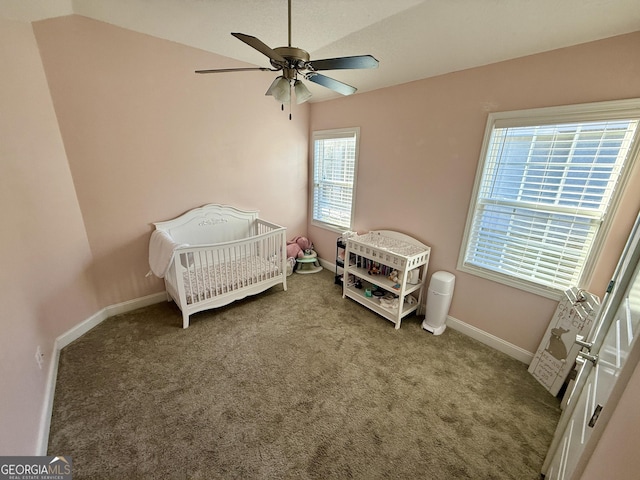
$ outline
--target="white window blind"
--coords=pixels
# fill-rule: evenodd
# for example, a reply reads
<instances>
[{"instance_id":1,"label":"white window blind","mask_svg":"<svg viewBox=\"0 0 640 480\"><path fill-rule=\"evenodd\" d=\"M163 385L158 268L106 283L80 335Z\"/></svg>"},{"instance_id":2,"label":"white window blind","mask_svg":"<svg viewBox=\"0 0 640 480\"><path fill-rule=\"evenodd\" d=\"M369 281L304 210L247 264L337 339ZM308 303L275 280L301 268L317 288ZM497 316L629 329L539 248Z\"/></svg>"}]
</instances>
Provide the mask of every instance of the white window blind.
<instances>
[{"instance_id":1,"label":"white window blind","mask_svg":"<svg viewBox=\"0 0 640 480\"><path fill-rule=\"evenodd\" d=\"M535 125L508 126L509 121L495 122L486 145L481 179L477 184L471 220L467 227L463 266L483 270L495 274L556 290L565 290L572 286L580 286L590 256L633 146L638 124L638 117L608 120Z\"/></svg>"},{"instance_id":2,"label":"white window blind","mask_svg":"<svg viewBox=\"0 0 640 480\"><path fill-rule=\"evenodd\" d=\"M354 199L358 138L359 131L356 129L313 132L313 156L314 160L313 171L313 189L312 205L313 222L342 230L351 228Z\"/></svg>"}]
</instances>

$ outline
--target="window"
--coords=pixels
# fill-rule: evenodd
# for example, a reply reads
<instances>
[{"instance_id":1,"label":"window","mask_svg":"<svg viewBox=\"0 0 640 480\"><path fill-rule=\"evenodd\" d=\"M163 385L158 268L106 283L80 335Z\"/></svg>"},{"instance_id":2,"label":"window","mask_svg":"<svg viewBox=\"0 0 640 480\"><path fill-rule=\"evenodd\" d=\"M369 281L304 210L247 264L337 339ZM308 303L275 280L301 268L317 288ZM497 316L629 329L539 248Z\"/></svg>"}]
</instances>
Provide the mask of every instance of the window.
<instances>
[{"instance_id":1,"label":"window","mask_svg":"<svg viewBox=\"0 0 640 480\"><path fill-rule=\"evenodd\" d=\"M571 286L581 286L588 281L604 233L607 229L608 212L612 210L624 185L625 174L637 152L637 133L640 114L640 100L625 101L490 114L488 121L458 269L553 298Z\"/></svg>"},{"instance_id":2,"label":"window","mask_svg":"<svg viewBox=\"0 0 640 480\"><path fill-rule=\"evenodd\" d=\"M336 230L343 231L351 228L353 216L356 173L358 150L359 128L349 128L351 129L318 131L313 133L313 180L312 203L312 223L321 226Z\"/></svg>"}]
</instances>

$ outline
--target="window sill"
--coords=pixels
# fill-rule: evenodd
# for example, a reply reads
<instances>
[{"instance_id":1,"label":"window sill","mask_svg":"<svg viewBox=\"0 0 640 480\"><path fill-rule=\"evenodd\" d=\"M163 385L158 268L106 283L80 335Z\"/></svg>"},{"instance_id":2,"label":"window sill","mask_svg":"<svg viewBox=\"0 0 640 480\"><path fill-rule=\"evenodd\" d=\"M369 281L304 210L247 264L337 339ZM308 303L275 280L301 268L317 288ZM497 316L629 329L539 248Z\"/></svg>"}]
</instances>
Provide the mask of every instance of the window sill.
<instances>
[{"instance_id":1,"label":"window sill","mask_svg":"<svg viewBox=\"0 0 640 480\"><path fill-rule=\"evenodd\" d=\"M457 267L458 270L475 276L489 280L539 296L547 298L558 302L562 297L563 291L554 288L542 286L537 284L505 275L500 274L483 269L462 264L458 264Z\"/></svg>"},{"instance_id":2,"label":"window sill","mask_svg":"<svg viewBox=\"0 0 640 480\"><path fill-rule=\"evenodd\" d=\"M312 219L311 224L311 225L322 229L341 234L350 229L347 227L341 227L313 220Z\"/></svg>"}]
</instances>

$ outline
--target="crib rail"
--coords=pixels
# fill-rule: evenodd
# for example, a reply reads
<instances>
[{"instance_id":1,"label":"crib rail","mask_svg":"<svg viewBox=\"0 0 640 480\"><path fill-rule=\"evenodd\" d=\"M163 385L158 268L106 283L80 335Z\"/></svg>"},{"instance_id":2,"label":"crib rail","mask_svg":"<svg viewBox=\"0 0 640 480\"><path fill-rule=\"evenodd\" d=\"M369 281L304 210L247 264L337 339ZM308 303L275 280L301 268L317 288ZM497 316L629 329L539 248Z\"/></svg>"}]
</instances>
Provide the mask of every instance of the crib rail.
<instances>
[{"instance_id":1,"label":"crib rail","mask_svg":"<svg viewBox=\"0 0 640 480\"><path fill-rule=\"evenodd\" d=\"M194 247L180 247L176 252L175 260L177 269L182 269L182 275L178 274L177 283L180 298L193 310L195 305L202 302L225 304L224 296L237 296L242 290L246 290L245 296L251 294L251 290L258 290L266 283L276 283L282 281L286 290L286 230L278 225L257 219L255 226L256 235L243 240L221 243L213 245L201 245ZM234 300L230 299L226 303Z\"/></svg>"}]
</instances>

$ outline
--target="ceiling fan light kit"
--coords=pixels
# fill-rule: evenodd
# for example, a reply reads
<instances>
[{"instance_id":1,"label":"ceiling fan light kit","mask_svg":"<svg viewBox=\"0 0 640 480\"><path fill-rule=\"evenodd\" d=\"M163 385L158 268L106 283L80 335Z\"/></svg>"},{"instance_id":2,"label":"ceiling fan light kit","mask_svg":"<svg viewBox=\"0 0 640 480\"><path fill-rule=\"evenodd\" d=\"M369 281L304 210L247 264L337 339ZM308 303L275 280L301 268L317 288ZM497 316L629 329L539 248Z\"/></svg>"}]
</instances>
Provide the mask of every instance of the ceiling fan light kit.
<instances>
[{"instance_id":1,"label":"ceiling fan light kit","mask_svg":"<svg viewBox=\"0 0 640 480\"><path fill-rule=\"evenodd\" d=\"M294 82L294 88L296 99L296 103L299 104L306 102L312 95L311 93L303 83L302 81L296 79Z\"/></svg>"},{"instance_id":2,"label":"ceiling fan light kit","mask_svg":"<svg viewBox=\"0 0 640 480\"><path fill-rule=\"evenodd\" d=\"M270 95L274 97L278 103L285 104L290 103L290 85L289 81L282 76L278 76L273 82L265 94L265 95L269 96Z\"/></svg>"},{"instance_id":3,"label":"ceiling fan light kit","mask_svg":"<svg viewBox=\"0 0 640 480\"><path fill-rule=\"evenodd\" d=\"M240 33L232 33L230 34L263 54L269 58L272 68L258 67L200 70L195 70L198 74L249 71L282 71L282 75L278 76L267 90L266 95L272 96L282 105L291 103L291 90L295 93L297 105L303 103L311 98L312 94L298 77L299 75L307 80L332 90L343 95L350 95L356 92L356 88L317 72L324 70L353 69L363 69L378 68L379 62L372 55L365 55L316 60L312 61L308 52L302 49L291 46L291 0L288 0L288 32L289 46L271 48L255 37Z\"/></svg>"}]
</instances>

